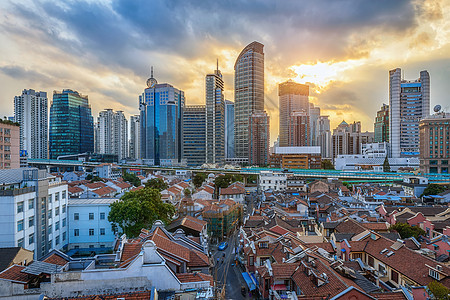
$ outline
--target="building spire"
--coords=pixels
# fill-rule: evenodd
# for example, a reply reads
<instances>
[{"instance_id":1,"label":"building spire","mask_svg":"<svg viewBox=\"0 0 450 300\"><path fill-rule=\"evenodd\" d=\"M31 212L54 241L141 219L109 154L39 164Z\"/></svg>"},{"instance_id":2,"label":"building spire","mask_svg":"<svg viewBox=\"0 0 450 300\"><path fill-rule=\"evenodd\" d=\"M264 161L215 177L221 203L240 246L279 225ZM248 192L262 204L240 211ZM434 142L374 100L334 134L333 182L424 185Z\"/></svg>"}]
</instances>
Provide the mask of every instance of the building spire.
<instances>
[{"instance_id":1,"label":"building spire","mask_svg":"<svg viewBox=\"0 0 450 300\"><path fill-rule=\"evenodd\" d=\"M151 78L153 78L153 66L151 66Z\"/></svg>"},{"instance_id":2,"label":"building spire","mask_svg":"<svg viewBox=\"0 0 450 300\"><path fill-rule=\"evenodd\" d=\"M217 66L216 70L219 71L219 66L218 68L219 64L218 59L217 57Z\"/></svg>"}]
</instances>

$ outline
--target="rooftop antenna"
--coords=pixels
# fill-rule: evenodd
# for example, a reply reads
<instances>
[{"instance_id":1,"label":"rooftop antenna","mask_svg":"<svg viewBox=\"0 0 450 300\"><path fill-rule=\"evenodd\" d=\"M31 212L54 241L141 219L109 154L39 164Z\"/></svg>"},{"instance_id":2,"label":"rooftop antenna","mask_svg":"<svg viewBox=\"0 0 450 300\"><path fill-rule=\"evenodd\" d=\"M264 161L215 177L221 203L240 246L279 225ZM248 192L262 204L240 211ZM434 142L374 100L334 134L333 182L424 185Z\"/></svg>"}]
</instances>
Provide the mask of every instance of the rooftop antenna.
<instances>
[{"instance_id":1,"label":"rooftop antenna","mask_svg":"<svg viewBox=\"0 0 450 300\"><path fill-rule=\"evenodd\" d=\"M151 66L151 78L153 78L153 66Z\"/></svg>"},{"instance_id":2,"label":"rooftop antenna","mask_svg":"<svg viewBox=\"0 0 450 300\"><path fill-rule=\"evenodd\" d=\"M218 65L219 65L218 61L218 57L217 59L217 66L216 70L219 71Z\"/></svg>"}]
</instances>

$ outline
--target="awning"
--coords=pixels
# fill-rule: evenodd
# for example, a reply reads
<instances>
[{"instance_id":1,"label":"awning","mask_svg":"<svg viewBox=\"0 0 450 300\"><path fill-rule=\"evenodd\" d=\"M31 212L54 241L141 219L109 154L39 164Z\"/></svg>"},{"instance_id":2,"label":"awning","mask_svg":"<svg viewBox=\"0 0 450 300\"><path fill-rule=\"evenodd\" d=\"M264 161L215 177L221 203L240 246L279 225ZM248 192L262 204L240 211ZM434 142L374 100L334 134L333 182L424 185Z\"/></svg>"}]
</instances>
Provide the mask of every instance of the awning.
<instances>
[{"instance_id":1,"label":"awning","mask_svg":"<svg viewBox=\"0 0 450 300\"><path fill-rule=\"evenodd\" d=\"M279 290L287 290L286 285L282 284L276 284L272 286L272 290L278 291Z\"/></svg>"},{"instance_id":2,"label":"awning","mask_svg":"<svg viewBox=\"0 0 450 300\"><path fill-rule=\"evenodd\" d=\"M250 291L252 291L256 289L256 287L252 280L247 272L243 272L242 275Z\"/></svg>"}]
</instances>

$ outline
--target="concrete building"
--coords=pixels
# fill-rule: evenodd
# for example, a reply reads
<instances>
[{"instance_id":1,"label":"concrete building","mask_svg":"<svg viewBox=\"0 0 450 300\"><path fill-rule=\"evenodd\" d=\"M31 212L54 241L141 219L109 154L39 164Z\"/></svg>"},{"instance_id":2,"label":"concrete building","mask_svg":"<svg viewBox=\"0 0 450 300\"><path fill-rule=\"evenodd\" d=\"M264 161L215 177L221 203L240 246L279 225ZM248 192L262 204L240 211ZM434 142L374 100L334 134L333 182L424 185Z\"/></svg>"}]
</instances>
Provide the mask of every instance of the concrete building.
<instances>
[{"instance_id":1,"label":"concrete building","mask_svg":"<svg viewBox=\"0 0 450 300\"><path fill-rule=\"evenodd\" d=\"M22 247L27 250L34 251L35 258L39 258L46 254L53 249L61 249L68 243L67 230L67 209L68 187L66 183L61 181L58 177L51 176L44 170L39 170L36 168L20 168L22 169L0 170L0 247Z\"/></svg>"},{"instance_id":2,"label":"concrete building","mask_svg":"<svg viewBox=\"0 0 450 300\"><path fill-rule=\"evenodd\" d=\"M371 143L361 144L361 149L360 153L365 156L371 158L375 157L379 157L384 158L389 156L389 143L385 142L378 142L380 143L373 142L375 143Z\"/></svg>"},{"instance_id":3,"label":"concrete building","mask_svg":"<svg viewBox=\"0 0 450 300\"><path fill-rule=\"evenodd\" d=\"M235 113L234 106L234 102L227 100L225 100L225 152L226 158L234 158L234 149L235 145L234 138L234 117Z\"/></svg>"},{"instance_id":4,"label":"concrete building","mask_svg":"<svg viewBox=\"0 0 450 300\"><path fill-rule=\"evenodd\" d=\"M206 163L213 164L223 164L225 160L225 101L223 93L224 89L224 84L220 70L218 68L218 61L217 63L217 67L213 74L206 75L205 93L206 97Z\"/></svg>"},{"instance_id":5,"label":"concrete building","mask_svg":"<svg viewBox=\"0 0 450 300\"><path fill-rule=\"evenodd\" d=\"M235 135L235 158L248 158L250 145L249 130L249 117L255 112L260 112L264 111L264 54L263 49L264 45L255 41L248 45L242 50L237 59L234 66L235 74Z\"/></svg>"},{"instance_id":6,"label":"concrete building","mask_svg":"<svg viewBox=\"0 0 450 300\"><path fill-rule=\"evenodd\" d=\"M450 119L450 113L438 112L433 115L423 119L420 122L420 168L420 172L425 173L432 173L449 174L449 162L450 156L449 152L450 126L449 127Z\"/></svg>"},{"instance_id":7,"label":"concrete building","mask_svg":"<svg viewBox=\"0 0 450 300\"><path fill-rule=\"evenodd\" d=\"M170 166L183 165L182 158L183 153L182 136L182 120L185 101L184 92L166 83L159 85L153 75L152 69L151 76L147 81L147 87L139 97L140 109L141 156L146 164L153 165Z\"/></svg>"},{"instance_id":8,"label":"concrete building","mask_svg":"<svg viewBox=\"0 0 450 300\"><path fill-rule=\"evenodd\" d=\"M270 121L269 117L266 112L256 112L251 115L249 121L249 126L248 130L249 134L249 139L248 160L250 165L266 166L269 162L269 151L270 129Z\"/></svg>"},{"instance_id":9,"label":"concrete building","mask_svg":"<svg viewBox=\"0 0 450 300\"><path fill-rule=\"evenodd\" d=\"M316 141L318 134L318 130L317 123L320 116L320 108L313 105L315 104L311 103L310 104L309 114L310 122L310 141L311 141L310 145L315 146L317 146Z\"/></svg>"},{"instance_id":10,"label":"concrete building","mask_svg":"<svg viewBox=\"0 0 450 300\"><path fill-rule=\"evenodd\" d=\"M321 154L322 158L332 158L332 136L330 128L330 123L329 116L319 116L318 120L317 121L317 127L318 135L316 139L316 145L321 147Z\"/></svg>"},{"instance_id":11,"label":"concrete building","mask_svg":"<svg viewBox=\"0 0 450 300\"><path fill-rule=\"evenodd\" d=\"M389 142L389 105L383 104L381 108L377 113L377 115L374 124L374 141L375 143L384 142Z\"/></svg>"},{"instance_id":12,"label":"concrete building","mask_svg":"<svg viewBox=\"0 0 450 300\"><path fill-rule=\"evenodd\" d=\"M116 237L114 232L112 230L111 224L108 220L108 215L110 211L110 204L120 199L114 198L103 198L99 199L70 199L68 202L68 249L85 248L112 247Z\"/></svg>"},{"instance_id":13,"label":"concrete building","mask_svg":"<svg viewBox=\"0 0 450 300\"><path fill-rule=\"evenodd\" d=\"M278 88L279 102L279 132L280 146L294 146L289 144L290 130L290 119L293 112L298 112L303 111L308 117L310 108L309 101L309 87L310 86L294 82L290 80L283 83L279 84ZM308 123L308 128L310 127Z\"/></svg>"},{"instance_id":14,"label":"concrete building","mask_svg":"<svg viewBox=\"0 0 450 300\"><path fill-rule=\"evenodd\" d=\"M306 111L295 111L291 113L289 120L288 141L288 146L311 146L311 140L310 119Z\"/></svg>"},{"instance_id":15,"label":"concrete building","mask_svg":"<svg viewBox=\"0 0 450 300\"><path fill-rule=\"evenodd\" d=\"M397 68L389 71L389 141L391 145L391 156L395 158L402 157L410 157L419 155L419 121L423 118L429 117L430 111L430 79L428 71L420 71L420 78L411 81L402 79L401 69Z\"/></svg>"},{"instance_id":16,"label":"concrete building","mask_svg":"<svg viewBox=\"0 0 450 300\"><path fill-rule=\"evenodd\" d=\"M270 158L270 167L274 168L293 169L321 169L321 150L319 146L301 146L299 147L275 147L273 153Z\"/></svg>"},{"instance_id":17,"label":"concrete building","mask_svg":"<svg viewBox=\"0 0 450 300\"><path fill-rule=\"evenodd\" d=\"M336 170L345 170L368 171L383 172L383 166L385 159L385 155L384 157L369 155L355 154L357 155L338 155L334 160L334 165ZM419 166L419 159L416 157L411 157L409 158L388 158L389 165L392 172L396 172L401 168L406 168L417 169Z\"/></svg>"},{"instance_id":18,"label":"concrete building","mask_svg":"<svg viewBox=\"0 0 450 300\"><path fill-rule=\"evenodd\" d=\"M107 109L100 112L98 117L99 137L99 154L112 154L117 155L119 160L127 158L128 154L128 123L122 111L115 112L111 109Z\"/></svg>"},{"instance_id":19,"label":"concrete building","mask_svg":"<svg viewBox=\"0 0 450 300\"><path fill-rule=\"evenodd\" d=\"M93 171L93 175L102 178L117 180L118 178L122 177L122 170L118 165L111 163L103 163L96 166L95 167Z\"/></svg>"},{"instance_id":20,"label":"concrete building","mask_svg":"<svg viewBox=\"0 0 450 300\"><path fill-rule=\"evenodd\" d=\"M332 141L332 149L333 159L340 155L355 154L360 154L361 144L369 143L373 143L373 132L361 132L361 122L356 122L349 124L344 121L342 121L337 128L333 130Z\"/></svg>"},{"instance_id":21,"label":"concrete building","mask_svg":"<svg viewBox=\"0 0 450 300\"><path fill-rule=\"evenodd\" d=\"M10 121L5 121L0 118L0 169L15 169L20 167L20 158L19 154L20 144L20 130L19 126L15 123Z\"/></svg>"},{"instance_id":22,"label":"concrete building","mask_svg":"<svg viewBox=\"0 0 450 300\"><path fill-rule=\"evenodd\" d=\"M48 159L48 101L46 92L37 92L31 89L27 90L25 88L20 96L14 96L14 121L20 124L20 150L25 151L27 157L34 159Z\"/></svg>"},{"instance_id":23,"label":"concrete building","mask_svg":"<svg viewBox=\"0 0 450 300\"><path fill-rule=\"evenodd\" d=\"M130 117L130 129L129 150L129 157L132 159L140 159L140 116L138 115L133 115L131 116Z\"/></svg>"},{"instance_id":24,"label":"concrete building","mask_svg":"<svg viewBox=\"0 0 450 300\"><path fill-rule=\"evenodd\" d=\"M189 105L184 107L182 133L183 141L183 159L186 159L187 166L194 167L203 165L206 161L206 105Z\"/></svg>"},{"instance_id":25,"label":"concrete building","mask_svg":"<svg viewBox=\"0 0 450 300\"><path fill-rule=\"evenodd\" d=\"M285 173L269 171L261 171L259 176L258 179L258 190L261 191L265 191L269 190L276 191L282 191L286 190L287 186L287 174Z\"/></svg>"}]
</instances>

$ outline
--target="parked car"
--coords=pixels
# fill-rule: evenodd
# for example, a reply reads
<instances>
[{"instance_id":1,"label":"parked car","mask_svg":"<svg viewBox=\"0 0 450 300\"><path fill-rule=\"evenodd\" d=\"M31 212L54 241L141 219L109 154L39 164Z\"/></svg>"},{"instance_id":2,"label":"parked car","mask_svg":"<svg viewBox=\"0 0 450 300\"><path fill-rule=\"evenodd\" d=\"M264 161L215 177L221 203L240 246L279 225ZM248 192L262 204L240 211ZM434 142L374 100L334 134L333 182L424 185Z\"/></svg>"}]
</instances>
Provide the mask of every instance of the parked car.
<instances>
[{"instance_id":1,"label":"parked car","mask_svg":"<svg viewBox=\"0 0 450 300\"><path fill-rule=\"evenodd\" d=\"M219 244L218 249L218 250L222 251L226 249L228 245L228 244L227 242L223 242Z\"/></svg>"}]
</instances>

